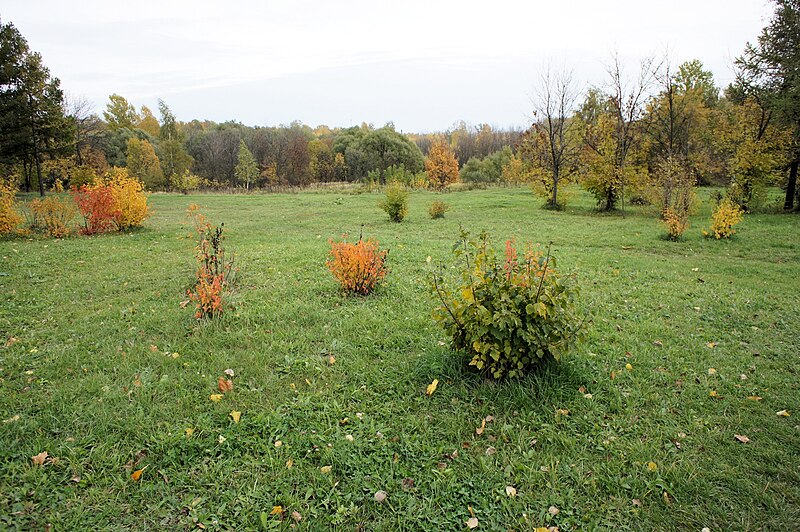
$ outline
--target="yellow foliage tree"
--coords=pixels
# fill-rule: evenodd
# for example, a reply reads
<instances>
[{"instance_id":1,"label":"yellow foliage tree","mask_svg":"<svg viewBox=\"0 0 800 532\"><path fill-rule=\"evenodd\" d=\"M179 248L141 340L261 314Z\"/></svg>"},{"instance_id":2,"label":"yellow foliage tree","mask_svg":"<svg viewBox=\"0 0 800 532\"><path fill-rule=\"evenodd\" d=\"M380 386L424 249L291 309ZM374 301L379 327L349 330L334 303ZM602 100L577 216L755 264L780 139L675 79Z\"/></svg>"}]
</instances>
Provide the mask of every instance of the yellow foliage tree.
<instances>
[{"instance_id":1,"label":"yellow foliage tree","mask_svg":"<svg viewBox=\"0 0 800 532\"><path fill-rule=\"evenodd\" d=\"M431 187L440 189L459 180L459 168L458 163L452 150L445 142L440 141L433 144L430 149L428 156L425 160L425 167Z\"/></svg>"},{"instance_id":2,"label":"yellow foliage tree","mask_svg":"<svg viewBox=\"0 0 800 532\"><path fill-rule=\"evenodd\" d=\"M0 235L10 233L21 222L22 218L15 209L15 199L16 189L13 185L0 182Z\"/></svg>"}]
</instances>

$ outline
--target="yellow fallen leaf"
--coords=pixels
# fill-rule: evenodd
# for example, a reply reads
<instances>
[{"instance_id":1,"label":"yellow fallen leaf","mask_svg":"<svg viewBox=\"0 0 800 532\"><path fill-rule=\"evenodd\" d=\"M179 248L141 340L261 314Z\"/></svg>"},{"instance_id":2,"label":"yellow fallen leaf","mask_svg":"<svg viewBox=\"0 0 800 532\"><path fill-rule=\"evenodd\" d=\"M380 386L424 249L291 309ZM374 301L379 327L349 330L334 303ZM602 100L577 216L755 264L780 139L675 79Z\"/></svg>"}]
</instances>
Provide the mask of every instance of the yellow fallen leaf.
<instances>
[{"instance_id":1,"label":"yellow fallen leaf","mask_svg":"<svg viewBox=\"0 0 800 532\"><path fill-rule=\"evenodd\" d=\"M713 349L719 344L716 342L710 341L712 342L707 342L706 346Z\"/></svg>"},{"instance_id":2,"label":"yellow fallen leaf","mask_svg":"<svg viewBox=\"0 0 800 532\"><path fill-rule=\"evenodd\" d=\"M534 532L550 532L550 528L549 530L547 527L538 527L534 529Z\"/></svg>"},{"instance_id":3,"label":"yellow fallen leaf","mask_svg":"<svg viewBox=\"0 0 800 532\"><path fill-rule=\"evenodd\" d=\"M709 368L708 370L708 374L711 376L715 375L717 374L717 370L714 368Z\"/></svg>"},{"instance_id":4,"label":"yellow fallen leaf","mask_svg":"<svg viewBox=\"0 0 800 532\"><path fill-rule=\"evenodd\" d=\"M239 423L241 417L241 413L242 412L233 410L229 414L229 415L235 423Z\"/></svg>"},{"instance_id":5,"label":"yellow fallen leaf","mask_svg":"<svg viewBox=\"0 0 800 532\"><path fill-rule=\"evenodd\" d=\"M292 468L294 463L292 459L290 459L286 461L286 467L287 469L291 469Z\"/></svg>"},{"instance_id":6,"label":"yellow fallen leaf","mask_svg":"<svg viewBox=\"0 0 800 532\"><path fill-rule=\"evenodd\" d=\"M324 474L328 474L331 472L332 468L332 466L328 465L329 466L324 466L320 468L320 472Z\"/></svg>"},{"instance_id":7,"label":"yellow fallen leaf","mask_svg":"<svg viewBox=\"0 0 800 532\"><path fill-rule=\"evenodd\" d=\"M221 394L211 394L209 397L212 402L218 402L222 399L223 395Z\"/></svg>"},{"instance_id":8,"label":"yellow fallen leaf","mask_svg":"<svg viewBox=\"0 0 800 532\"><path fill-rule=\"evenodd\" d=\"M274 447L278 448L282 446L283 444L284 443L280 440L276 440L274 443Z\"/></svg>"},{"instance_id":9,"label":"yellow fallen leaf","mask_svg":"<svg viewBox=\"0 0 800 532\"><path fill-rule=\"evenodd\" d=\"M628 362L625 366L625 369L629 371L633 369L633 366L629 363Z\"/></svg>"},{"instance_id":10,"label":"yellow fallen leaf","mask_svg":"<svg viewBox=\"0 0 800 532\"><path fill-rule=\"evenodd\" d=\"M432 383L427 386L426 389L426 395L430 396L431 395L436 391L439 382L438 379L433 379Z\"/></svg>"},{"instance_id":11,"label":"yellow fallen leaf","mask_svg":"<svg viewBox=\"0 0 800 532\"><path fill-rule=\"evenodd\" d=\"M15 415L7 419L3 420L3 423L10 423L18 421L21 419L21 416L18 414Z\"/></svg>"},{"instance_id":12,"label":"yellow fallen leaf","mask_svg":"<svg viewBox=\"0 0 800 532\"><path fill-rule=\"evenodd\" d=\"M470 529L474 529L478 527L479 525L478 519L475 517L471 517L465 522L466 526Z\"/></svg>"},{"instance_id":13,"label":"yellow fallen leaf","mask_svg":"<svg viewBox=\"0 0 800 532\"><path fill-rule=\"evenodd\" d=\"M789 417L790 415L790 413L786 410L781 410L775 413L777 415L781 417Z\"/></svg>"},{"instance_id":14,"label":"yellow fallen leaf","mask_svg":"<svg viewBox=\"0 0 800 532\"><path fill-rule=\"evenodd\" d=\"M647 467L649 471L653 472L657 471L658 467L656 463L651 461L649 463L648 461Z\"/></svg>"},{"instance_id":15,"label":"yellow fallen leaf","mask_svg":"<svg viewBox=\"0 0 800 532\"><path fill-rule=\"evenodd\" d=\"M282 513L284 511L283 510L282 506L278 505L276 506L274 506L269 515L278 515Z\"/></svg>"},{"instance_id":16,"label":"yellow fallen leaf","mask_svg":"<svg viewBox=\"0 0 800 532\"><path fill-rule=\"evenodd\" d=\"M506 486L505 491L508 497L516 497L517 494L517 490L512 486Z\"/></svg>"},{"instance_id":17,"label":"yellow fallen leaf","mask_svg":"<svg viewBox=\"0 0 800 532\"><path fill-rule=\"evenodd\" d=\"M712 397L719 397L719 396L716 390L713 390L709 392L709 396Z\"/></svg>"},{"instance_id":18,"label":"yellow fallen leaf","mask_svg":"<svg viewBox=\"0 0 800 532\"><path fill-rule=\"evenodd\" d=\"M48 451L44 451L32 457L31 458L33 465L42 466L43 466L48 456Z\"/></svg>"},{"instance_id":19,"label":"yellow fallen leaf","mask_svg":"<svg viewBox=\"0 0 800 532\"><path fill-rule=\"evenodd\" d=\"M329 366L331 366L335 364L336 363L336 359L334 355L329 355L328 359L327 360Z\"/></svg>"},{"instance_id":20,"label":"yellow fallen leaf","mask_svg":"<svg viewBox=\"0 0 800 532\"><path fill-rule=\"evenodd\" d=\"M484 418L480 427L476 428L475 432L476 432L477 435L482 435L484 431L486 423L486 422L485 418Z\"/></svg>"},{"instance_id":21,"label":"yellow fallen leaf","mask_svg":"<svg viewBox=\"0 0 800 532\"><path fill-rule=\"evenodd\" d=\"M570 413L571 412L567 409L557 409L556 413L557 415L568 416Z\"/></svg>"},{"instance_id":22,"label":"yellow fallen leaf","mask_svg":"<svg viewBox=\"0 0 800 532\"><path fill-rule=\"evenodd\" d=\"M133 471L131 474L131 479L135 482L139 482L144 471L149 466L145 466L144 468L137 470Z\"/></svg>"},{"instance_id":23,"label":"yellow fallen leaf","mask_svg":"<svg viewBox=\"0 0 800 532\"><path fill-rule=\"evenodd\" d=\"M185 430L184 428L184 433L187 438L191 437L193 435L194 429L192 428L186 428Z\"/></svg>"},{"instance_id":24,"label":"yellow fallen leaf","mask_svg":"<svg viewBox=\"0 0 800 532\"><path fill-rule=\"evenodd\" d=\"M762 400L762 397L753 395L749 396L748 395L747 399L753 401L758 401Z\"/></svg>"}]
</instances>

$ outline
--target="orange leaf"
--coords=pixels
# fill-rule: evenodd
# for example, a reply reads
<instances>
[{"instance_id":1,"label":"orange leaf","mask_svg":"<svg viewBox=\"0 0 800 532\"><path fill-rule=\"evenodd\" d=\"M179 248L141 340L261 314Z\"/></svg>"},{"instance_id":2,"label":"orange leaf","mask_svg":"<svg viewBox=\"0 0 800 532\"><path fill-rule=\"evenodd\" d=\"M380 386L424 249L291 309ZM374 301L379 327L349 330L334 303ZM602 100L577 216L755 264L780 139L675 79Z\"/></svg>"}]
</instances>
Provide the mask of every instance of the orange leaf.
<instances>
[{"instance_id":1,"label":"orange leaf","mask_svg":"<svg viewBox=\"0 0 800 532\"><path fill-rule=\"evenodd\" d=\"M146 466L143 468L135 471L131 473L131 479L135 482L141 481L140 480L140 479L144 471L149 466Z\"/></svg>"},{"instance_id":2,"label":"orange leaf","mask_svg":"<svg viewBox=\"0 0 800 532\"><path fill-rule=\"evenodd\" d=\"M32 457L31 458L33 465L42 466L43 466L48 456L48 452L47 451L44 451Z\"/></svg>"},{"instance_id":3,"label":"orange leaf","mask_svg":"<svg viewBox=\"0 0 800 532\"><path fill-rule=\"evenodd\" d=\"M224 393L232 391L233 387L233 382L225 377L218 377L218 388L220 392Z\"/></svg>"},{"instance_id":4,"label":"orange leaf","mask_svg":"<svg viewBox=\"0 0 800 532\"><path fill-rule=\"evenodd\" d=\"M278 515L282 513L284 511L283 510L282 506L278 505L276 506L274 506L270 513L270 515Z\"/></svg>"}]
</instances>

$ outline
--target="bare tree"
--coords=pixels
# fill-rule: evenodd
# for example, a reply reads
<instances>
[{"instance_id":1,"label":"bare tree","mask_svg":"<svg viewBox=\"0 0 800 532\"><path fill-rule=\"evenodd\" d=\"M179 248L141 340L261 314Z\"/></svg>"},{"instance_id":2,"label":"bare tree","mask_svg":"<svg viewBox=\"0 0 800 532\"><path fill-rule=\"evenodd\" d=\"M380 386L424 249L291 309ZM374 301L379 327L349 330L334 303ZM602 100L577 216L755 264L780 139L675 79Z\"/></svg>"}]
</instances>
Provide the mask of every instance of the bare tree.
<instances>
[{"instance_id":1,"label":"bare tree","mask_svg":"<svg viewBox=\"0 0 800 532\"><path fill-rule=\"evenodd\" d=\"M574 114L579 93L570 71L554 72L549 65L542 73L532 99L534 113L532 126L524 135L520 147L521 156L536 169L548 199L546 205L550 208L556 209L560 206L558 199L559 183L577 171L582 140L575 130Z\"/></svg>"}]
</instances>

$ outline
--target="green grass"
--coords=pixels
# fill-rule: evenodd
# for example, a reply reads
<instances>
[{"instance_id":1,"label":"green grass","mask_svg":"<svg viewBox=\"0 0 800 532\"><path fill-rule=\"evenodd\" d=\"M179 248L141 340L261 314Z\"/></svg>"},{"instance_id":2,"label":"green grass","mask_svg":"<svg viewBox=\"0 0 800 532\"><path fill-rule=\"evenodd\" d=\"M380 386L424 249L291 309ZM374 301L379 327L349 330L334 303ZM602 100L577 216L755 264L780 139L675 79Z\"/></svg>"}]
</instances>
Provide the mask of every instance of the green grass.
<instances>
[{"instance_id":1,"label":"green grass","mask_svg":"<svg viewBox=\"0 0 800 532\"><path fill-rule=\"evenodd\" d=\"M597 215L584 194L565 212L544 211L526 189L495 189L447 194L451 209L443 220L429 220L426 210L437 194L412 193L408 219L394 225L377 206L378 194L153 195L155 214L139 232L57 240L38 238L0 241L0 413L0 436L0 529L164 529L228 529L289 528L293 510L303 515L298 529L460 530L473 511L483 530L523 530L556 525L561 530L787 530L800 528L800 379L798 375L800 219L792 215L749 215L731 241L704 240L698 233L709 224L707 203L695 218L684 242L667 242L656 219L639 209L622 216ZM561 269L578 272L583 310L591 317L587 338L571 356L524 380L490 383L469 372L430 317L435 301L429 292L427 255L449 264L460 224L474 232L486 229L500 246L506 238L552 244ZM194 201L213 221L225 221L228 248L235 249L240 273L233 309L215 322L198 322L180 303L193 278L192 242L183 212ZM324 266L330 238L357 234L362 229L391 250L388 283L370 298L345 298ZM235 370L234 389L217 404L208 399L226 368ZM32 465L31 457L44 450L59 460L42 468ZM130 480L131 465L147 468L138 484ZM495 417L481 436L474 431L488 415ZM423 392L434 377L441 382L432 397ZM287 519L266 515L279 504ZM373 500L378 489L389 495L382 505ZM233 409L243 412L238 425L227 415ZM506 485L517 488L516 498L506 496ZM734 434L749 436L747 445L735 441Z\"/></svg>"}]
</instances>

